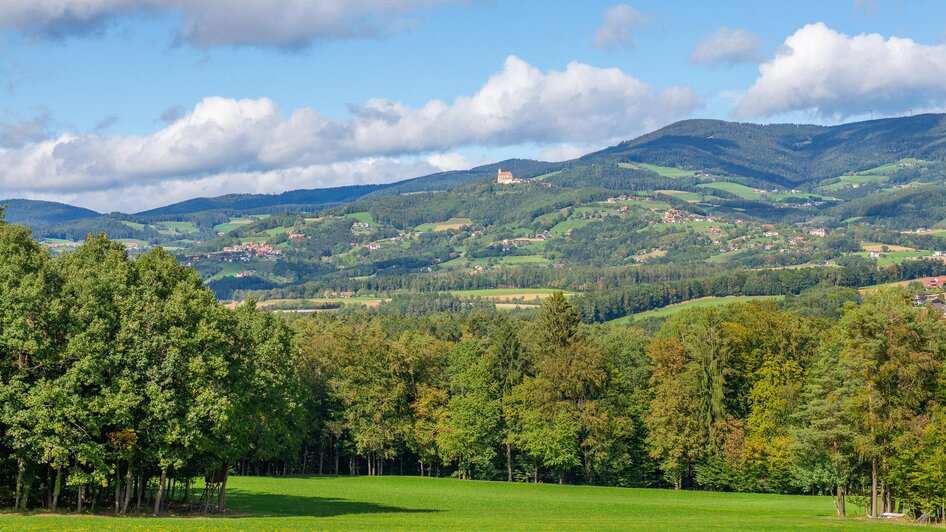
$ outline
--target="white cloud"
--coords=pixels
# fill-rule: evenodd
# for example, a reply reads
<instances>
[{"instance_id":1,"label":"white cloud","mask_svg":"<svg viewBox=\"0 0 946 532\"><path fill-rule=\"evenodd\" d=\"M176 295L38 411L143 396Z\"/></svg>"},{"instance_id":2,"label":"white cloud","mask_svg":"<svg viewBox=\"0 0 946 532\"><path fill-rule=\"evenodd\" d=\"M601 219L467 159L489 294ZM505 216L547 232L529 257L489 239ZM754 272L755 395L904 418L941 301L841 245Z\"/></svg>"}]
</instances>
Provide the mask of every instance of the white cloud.
<instances>
[{"instance_id":1,"label":"white cloud","mask_svg":"<svg viewBox=\"0 0 946 532\"><path fill-rule=\"evenodd\" d=\"M292 48L304 47L317 40L377 36L409 26L409 15L425 7L457 0L5 0L0 6L0 28L15 29L36 37L58 37L99 31L114 19L134 13L167 13L181 17L178 39L203 48L224 45L261 45Z\"/></svg>"},{"instance_id":2,"label":"white cloud","mask_svg":"<svg viewBox=\"0 0 946 532\"><path fill-rule=\"evenodd\" d=\"M733 30L725 27L721 27L715 31L704 36L697 44L690 57L691 62L698 64L733 64L751 62L756 62L759 57L759 50L760 40L756 35L744 29Z\"/></svg>"},{"instance_id":3,"label":"white cloud","mask_svg":"<svg viewBox=\"0 0 946 532\"><path fill-rule=\"evenodd\" d=\"M607 12L603 23L596 32L593 38L593 46L600 49L609 50L632 45L630 30L646 23L646 17L632 7L626 4L620 4L610 8Z\"/></svg>"},{"instance_id":4,"label":"white cloud","mask_svg":"<svg viewBox=\"0 0 946 532\"><path fill-rule=\"evenodd\" d=\"M368 158L355 161L254 172L224 172L193 179L175 178L152 182L133 182L106 189L69 192L25 191L12 190L3 197L9 198L18 197L62 202L86 207L101 212L112 212L118 210L129 212L142 211L197 197L213 197L237 191L243 193L269 193L306 188L321 188L347 185L387 183L406 178L433 173L448 169L430 162L429 158L404 157L400 158Z\"/></svg>"},{"instance_id":5,"label":"white cloud","mask_svg":"<svg viewBox=\"0 0 946 532\"><path fill-rule=\"evenodd\" d=\"M740 118L764 117L782 113L800 111L827 118L841 119L864 114L871 108L878 114L901 113L911 108L941 108L946 102L946 45L924 45L907 38L890 37L886 39L878 34L845 35L820 23L803 26L789 37L773 58L760 66L759 76L733 110L733 115Z\"/></svg>"},{"instance_id":6,"label":"white cloud","mask_svg":"<svg viewBox=\"0 0 946 532\"><path fill-rule=\"evenodd\" d=\"M184 187L193 182L196 194L206 182L220 184L219 191L251 191L250 182L255 180L267 191L360 182L359 168L374 161L396 160L398 170L375 174L373 182L416 175L401 172L405 169L432 171L467 166L467 161L451 151L462 147L536 145L568 143L614 143L687 116L700 102L690 87L670 87L658 90L614 68L599 68L573 61L562 71L543 72L515 56L508 57L502 70L488 79L474 95L458 97L451 103L433 99L418 109L390 100L374 99L352 110L351 116L342 120L331 119L308 107L286 114L269 98L239 100L219 97L206 97L189 112L148 136L66 135L0 150L0 190L63 196L144 187ZM121 208L137 208L137 196L124 193ZM406 160L422 162L424 168L405 166ZM318 180L305 181L318 174Z\"/></svg>"},{"instance_id":7,"label":"white cloud","mask_svg":"<svg viewBox=\"0 0 946 532\"><path fill-rule=\"evenodd\" d=\"M555 162L571 160L600 149L602 147L583 144L564 143L551 146L541 151L539 157L543 160Z\"/></svg>"}]
</instances>

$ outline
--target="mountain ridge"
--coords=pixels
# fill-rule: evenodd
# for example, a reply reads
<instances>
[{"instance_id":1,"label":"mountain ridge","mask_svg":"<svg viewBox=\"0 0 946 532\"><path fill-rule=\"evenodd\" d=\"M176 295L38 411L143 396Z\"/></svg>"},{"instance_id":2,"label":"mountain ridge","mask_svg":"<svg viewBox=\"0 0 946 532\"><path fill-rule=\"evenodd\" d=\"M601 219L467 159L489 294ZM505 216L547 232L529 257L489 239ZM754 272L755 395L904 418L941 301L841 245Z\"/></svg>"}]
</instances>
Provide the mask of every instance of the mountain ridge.
<instances>
[{"instance_id":1,"label":"mountain ridge","mask_svg":"<svg viewBox=\"0 0 946 532\"><path fill-rule=\"evenodd\" d=\"M454 187L490 177L500 168L511 170L518 176L532 177L568 168L574 169L589 165L628 163L644 163L712 173L716 175L747 178L788 188L793 188L911 157L941 161L946 160L946 114L921 114L908 117L887 118L827 126L811 124L760 124L709 119L690 119L679 121L649 133L568 161L552 162L523 159L510 159L465 170L444 171L390 183L293 190L275 194L229 194L221 196L195 198L136 213L138 217L161 218L219 210L242 211L249 213L273 212L289 210L316 210L369 197L447 190ZM49 223L69 222L52 215L53 222L41 215L15 214L12 207L7 217ZM83 216L76 211L77 220L99 214L91 210L74 207L95 214ZM21 211L26 204L20 204L16 210Z\"/></svg>"}]
</instances>

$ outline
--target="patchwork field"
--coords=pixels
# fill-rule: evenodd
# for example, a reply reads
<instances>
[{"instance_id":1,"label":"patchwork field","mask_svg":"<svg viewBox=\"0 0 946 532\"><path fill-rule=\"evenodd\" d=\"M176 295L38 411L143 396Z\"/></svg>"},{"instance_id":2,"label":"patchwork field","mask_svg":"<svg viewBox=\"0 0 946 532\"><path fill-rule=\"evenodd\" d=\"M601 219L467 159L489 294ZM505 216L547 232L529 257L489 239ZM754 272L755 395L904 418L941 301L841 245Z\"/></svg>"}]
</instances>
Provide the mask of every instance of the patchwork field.
<instances>
[{"instance_id":1,"label":"patchwork field","mask_svg":"<svg viewBox=\"0 0 946 532\"><path fill-rule=\"evenodd\" d=\"M227 486L229 513L226 517L167 517L163 518L50 515L0 515L0 529L11 530L129 531L148 530L555 530L863 530L907 529L909 525L852 517L841 519L834 517L834 506L830 497L749 494L511 483L393 476L389 477L319 477L285 478L231 477ZM851 504L851 514L860 511Z\"/></svg>"}]
</instances>

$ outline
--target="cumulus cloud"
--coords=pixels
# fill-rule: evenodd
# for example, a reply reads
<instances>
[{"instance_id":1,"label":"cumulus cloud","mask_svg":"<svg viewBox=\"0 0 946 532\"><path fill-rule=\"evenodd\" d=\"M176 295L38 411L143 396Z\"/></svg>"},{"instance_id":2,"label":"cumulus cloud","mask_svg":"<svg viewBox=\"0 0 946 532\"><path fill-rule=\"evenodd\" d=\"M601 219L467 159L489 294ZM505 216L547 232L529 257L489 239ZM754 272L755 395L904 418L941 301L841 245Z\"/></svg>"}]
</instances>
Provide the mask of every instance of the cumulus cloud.
<instances>
[{"instance_id":1,"label":"cumulus cloud","mask_svg":"<svg viewBox=\"0 0 946 532\"><path fill-rule=\"evenodd\" d=\"M896 114L911 108L942 108L946 101L946 45L924 45L907 38L885 38L878 34L845 35L820 23L803 26L788 38L772 59L760 65L759 76L733 110L733 116L740 118L754 118L795 111L810 113L817 116L841 119L864 114L870 109L883 114Z\"/></svg>"},{"instance_id":2,"label":"cumulus cloud","mask_svg":"<svg viewBox=\"0 0 946 532\"><path fill-rule=\"evenodd\" d=\"M744 29L733 30L725 27L721 27L715 31L704 36L697 44L690 56L691 63L700 64L728 64L728 65L758 61L760 41L756 35Z\"/></svg>"},{"instance_id":3,"label":"cumulus cloud","mask_svg":"<svg viewBox=\"0 0 946 532\"><path fill-rule=\"evenodd\" d=\"M371 184L391 182L404 178L464 167L440 166L445 161L463 161L462 155L446 153L428 157L368 158L354 161L253 172L226 172L195 178L174 178L153 182L133 182L114 188L65 192L3 190L7 197L27 196L33 199L56 201L83 206L101 212L125 211L132 212L146 210L197 197L213 197L237 191L244 193L269 193L306 188L321 188L355 184Z\"/></svg>"},{"instance_id":4,"label":"cumulus cloud","mask_svg":"<svg viewBox=\"0 0 946 532\"><path fill-rule=\"evenodd\" d=\"M172 182L223 182L225 176L251 176L234 182L230 191L245 190L246 179L263 179L268 191L283 190L290 186L319 186L357 181L358 175L345 175L351 164L422 157L428 168L465 163L450 151L466 146L512 146L526 144L611 143L648 131L689 115L700 102L694 90L686 86L656 89L614 68L599 68L572 61L564 70L544 72L516 57L508 57L502 70L488 79L474 95L457 97L453 102L433 100L418 108L391 100L373 99L353 109L346 119L331 119L308 107L286 114L269 98L249 99L206 97L189 112L148 136L64 135L0 151L0 189L66 195L134 187L159 186ZM306 168L327 169L316 182L306 183ZM393 172L376 174L376 181L418 175Z\"/></svg>"},{"instance_id":5,"label":"cumulus cloud","mask_svg":"<svg viewBox=\"0 0 946 532\"><path fill-rule=\"evenodd\" d=\"M202 48L224 45L262 45L289 48L304 47L318 40L339 39L380 35L409 26L408 15L431 5L457 1L453 0L173 0L5 0L0 7L0 28L14 29L38 38L55 38L101 31L109 22L126 15L141 13L172 14L181 20L177 39Z\"/></svg>"},{"instance_id":6,"label":"cumulus cloud","mask_svg":"<svg viewBox=\"0 0 946 532\"><path fill-rule=\"evenodd\" d=\"M611 50L621 47L630 46L632 43L630 34L631 30L646 23L646 17L632 7L626 4L620 4L608 9L603 24L597 29L592 42L594 47L605 50Z\"/></svg>"}]
</instances>

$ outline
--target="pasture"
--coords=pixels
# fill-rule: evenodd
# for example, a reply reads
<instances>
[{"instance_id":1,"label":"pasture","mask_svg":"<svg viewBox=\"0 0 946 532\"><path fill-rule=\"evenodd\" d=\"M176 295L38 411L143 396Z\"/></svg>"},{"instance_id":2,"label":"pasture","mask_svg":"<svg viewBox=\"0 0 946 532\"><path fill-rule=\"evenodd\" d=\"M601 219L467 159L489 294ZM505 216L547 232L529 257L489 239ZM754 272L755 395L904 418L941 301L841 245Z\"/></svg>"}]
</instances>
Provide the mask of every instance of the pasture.
<instances>
[{"instance_id":1,"label":"pasture","mask_svg":"<svg viewBox=\"0 0 946 532\"><path fill-rule=\"evenodd\" d=\"M620 167L628 169L638 169L647 170L656 173L662 177L693 177L695 172L674 167L668 167L644 163L619 163Z\"/></svg>"},{"instance_id":2,"label":"pasture","mask_svg":"<svg viewBox=\"0 0 946 532\"><path fill-rule=\"evenodd\" d=\"M11 530L131 531L146 530L398 530L672 530L878 530L907 529L905 525L853 517L842 519L834 517L834 506L830 497L773 495L493 482L393 476L389 477L303 477L291 478L231 477L228 486L228 515L212 517L179 515L159 518L55 515L0 515L0 529Z\"/></svg>"},{"instance_id":3,"label":"pasture","mask_svg":"<svg viewBox=\"0 0 946 532\"><path fill-rule=\"evenodd\" d=\"M719 306L736 303L744 303L756 300L779 300L784 298L784 296L737 296L715 297L708 297L691 300L635 314L631 316L626 316L607 322L614 324L629 323L634 320L638 319L655 318L662 318L667 317L688 309L704 307Z\"/></svg>"},{"instance_id":4,"label":"pasture","mask_svg":"<svg viewBox=\"0 0 946 532\"><path fill-rule=\"evenodd\" d=\"M435 232L453 230L457 230L472 224L472 220L468 218L450 218L449 220L442 222L438 222L421 224L414 228L415 231L422 232Z\"/></svg>"},{"instance_id":5,"label":"pasture","mask_svg":"<svg viewBox=\"0 0 946 532\"><path fill-rule=\"evenodd\" d=\"M738 183L728 182L713 182L696 185L700 188L706 188L724 191L743 199L754 200L760 198L760 192L756 189Z\"/></svg>"},{"instance_id":6,"label":"pasture","mask_svg":"<svg viewBox=\"0 0 946 532\"><path fill-rule=\"evenodd\" d=\"M549 289L521 288L511 288L509 289L480 289L451 291L450 293L458 297L476 297L496 301L511 301L520 299L527 300L535 300L547 298L559 290ZM565 296L572 295L566 292Z\"/></svg>"}]
</instances>

